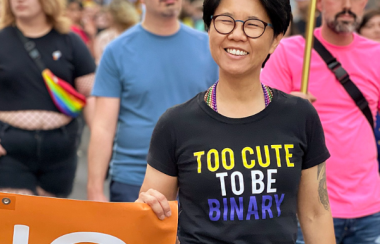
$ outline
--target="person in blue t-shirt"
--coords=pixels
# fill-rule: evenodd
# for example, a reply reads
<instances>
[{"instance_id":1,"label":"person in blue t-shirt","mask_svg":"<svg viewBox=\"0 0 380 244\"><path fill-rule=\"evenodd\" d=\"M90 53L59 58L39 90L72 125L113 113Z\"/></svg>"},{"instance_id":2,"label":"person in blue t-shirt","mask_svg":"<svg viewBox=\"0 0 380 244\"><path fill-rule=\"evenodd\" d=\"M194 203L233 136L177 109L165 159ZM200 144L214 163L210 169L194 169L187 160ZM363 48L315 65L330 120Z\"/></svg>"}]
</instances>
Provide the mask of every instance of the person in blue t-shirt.
<instances>
[{"instance_id":1,"label":"person in blue t-shirt","mask_svg":"<svg viewBox=\"0 0 380 244\"><path fill-rule=\"evenodd\" d=\"M146 14L144 20L124 33L108 45L104 53L97 71L93 94L96 98L96 108L89 149L88 200L107 201L103 190L104 182L109 164L111 181L110 192L110 201L116 201L129 202L137 200L144 177L147 163L146 159L152 132L159 118L168 108L186 101L213 84L218 78L218 68L210 53L207 34L197 31L185 26L178 21L182 0L144 0L146 8Z\"/></svg>"}]
</instances>

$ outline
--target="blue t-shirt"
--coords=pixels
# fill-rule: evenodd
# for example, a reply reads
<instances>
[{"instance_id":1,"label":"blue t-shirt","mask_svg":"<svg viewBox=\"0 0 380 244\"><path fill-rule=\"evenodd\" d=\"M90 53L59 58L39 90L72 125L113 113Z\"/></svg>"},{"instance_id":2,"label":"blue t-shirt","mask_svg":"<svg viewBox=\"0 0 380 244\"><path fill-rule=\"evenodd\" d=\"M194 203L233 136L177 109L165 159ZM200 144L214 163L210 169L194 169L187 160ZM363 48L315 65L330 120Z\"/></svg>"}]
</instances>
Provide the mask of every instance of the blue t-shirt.
<instances>
[{"instance_id":1,"label":"blue t-shirt","mask_svg":"<svg viewBox=\"0 0 380 244\"><path fill-rule=\"evenodd\" d=\"M175 34L170 36L159 36L146 31L139 23L124 33L108 45L105 50L96 74L96 78L93 92L93 96L121 98L117 129L114 143L110 174L113 180L127 184L140 186L143 181L147 164L146 159L152 133L158 119L167 109L190 99L200 92L205 90L218 79L218 68L210 53L207 34L192 29L182 24L179 31Z\"/></svg>"}]
</instances>

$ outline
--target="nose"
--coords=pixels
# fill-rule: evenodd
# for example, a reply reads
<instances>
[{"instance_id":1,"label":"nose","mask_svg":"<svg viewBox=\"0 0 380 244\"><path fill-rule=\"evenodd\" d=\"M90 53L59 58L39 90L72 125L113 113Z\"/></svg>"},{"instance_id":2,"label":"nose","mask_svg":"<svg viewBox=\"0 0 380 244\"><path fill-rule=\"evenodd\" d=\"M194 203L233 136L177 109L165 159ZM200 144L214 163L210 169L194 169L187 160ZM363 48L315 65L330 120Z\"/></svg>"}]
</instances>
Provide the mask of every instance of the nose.
<instances>
[{"instance_id":1,"label":"nose","mask_svg":"<svg viewBox=\"0 0 380 244\"><path fill-rule=\"evenodd\" d=\"M343 8L347 9L351 9L352 5L351 1L353 0L343 0Z\"/></svg>"},{"instance_id":2,"label":"nose","mask_svg":"<svg viewBox=\"0 0 380 244\"><path fill-rule=\"evenodd\" d=\"M244 32L243 27L244 24L243 21L236 21L236 25L234 30L228 35L228 39L238 41L246 41L247 39L247 37Z\"/></svg>"}]
</instances>

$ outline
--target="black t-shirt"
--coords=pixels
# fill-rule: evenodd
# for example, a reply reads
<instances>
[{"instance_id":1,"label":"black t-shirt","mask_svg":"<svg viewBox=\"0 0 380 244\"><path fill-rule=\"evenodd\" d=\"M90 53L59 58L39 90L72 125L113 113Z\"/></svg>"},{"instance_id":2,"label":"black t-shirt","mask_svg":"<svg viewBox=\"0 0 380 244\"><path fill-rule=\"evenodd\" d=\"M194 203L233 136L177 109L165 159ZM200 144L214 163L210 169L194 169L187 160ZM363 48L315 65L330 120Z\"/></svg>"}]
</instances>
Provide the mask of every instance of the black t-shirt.
<instances>
[{"instance_id":1,"label":"black t-shirt","mask_svg":"<svg viewBox=\"0 0 380 244\"><path fill-rule=\"evenodd\" d=\"M330 156L325 144L324 133L317 112L308 101L274 90L274 98L267 108L255 115L246 118L236 119L225 117L212 110L203 100L204 93L200 93L190 101L167 110L159 120L153 133L147 162L154 168L168 175L178 177L179 187L179 197L181 208L179 219L179 236L181 244L250 244L279 243L294 244L296 240L297 224L296 214L298 189L302 170L310 168L324 162Z\"/></svg>"},{"instance_id":2,"label":"black t-shirt","mask_svg":"<svg viewBox=\"0 0 380 244\"><path fill-rule=\"evenodd\" d=\"M34 61L30 58L21 41L18 37L14 27L6 27L0 31L0 111L37 110L54 111L59 112L49 95L40 71ZM48 68L58 77L69 83L75 87L74 82L76 78L95 72L96 65L88 49L80 38L75 33L61 34L53 29L43 37L37 38L28 38L35 43L45 65Z\"/></svg>"}]
</instances>

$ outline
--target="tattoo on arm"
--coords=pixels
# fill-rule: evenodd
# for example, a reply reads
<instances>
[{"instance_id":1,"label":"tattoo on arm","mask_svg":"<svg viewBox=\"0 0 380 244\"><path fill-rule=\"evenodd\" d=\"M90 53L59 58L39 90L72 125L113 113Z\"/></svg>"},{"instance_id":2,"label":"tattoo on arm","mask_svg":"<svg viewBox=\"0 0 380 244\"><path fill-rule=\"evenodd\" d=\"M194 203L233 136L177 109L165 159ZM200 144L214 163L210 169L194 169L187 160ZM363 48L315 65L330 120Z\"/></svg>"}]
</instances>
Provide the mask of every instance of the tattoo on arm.
<instances>
[{"instance_id":1,"label":"tattoo on arm","mask_svg":"<svg viewBox=\"0 0 380 244\"><path fill-rule=\"evenodd\" d=\"M327 189L326 176L326 163L325 163L318 165L318 167L317 178L319 182L319 184L318 189L320 202L321 202L326 210L329 210L329 201Z\"/></svg>"}]
</instances>

